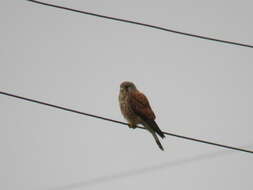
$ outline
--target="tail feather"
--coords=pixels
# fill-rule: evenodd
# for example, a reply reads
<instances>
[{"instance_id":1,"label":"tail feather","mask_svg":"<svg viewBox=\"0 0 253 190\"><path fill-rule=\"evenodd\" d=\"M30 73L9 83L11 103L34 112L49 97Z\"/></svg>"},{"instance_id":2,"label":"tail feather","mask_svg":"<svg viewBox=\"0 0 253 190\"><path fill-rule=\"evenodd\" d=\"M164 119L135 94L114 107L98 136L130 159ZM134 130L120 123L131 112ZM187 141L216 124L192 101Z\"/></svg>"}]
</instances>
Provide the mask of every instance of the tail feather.
<instances>
[{"instance_id":1,"label":"tail feather","mask_svg":"<svg viewBox=\"0 0 253 190\"><path fill-rule=\"evenodd\" d=\"M162 137L163 138L165 137L163 133L159 128L158 125L157 128L158 128L160 132L158 133L156 129L155 131L156 127L154 127L154 125L149 124L151 123L145 122L143 124L146 129L151 133L160 149L163 151L164 151L164 149L161 143L160 142L160 141L157 135L156 134L156 133ZM157 126L157 124L154 122L156 124Z\"/></svg>"},{"instance_id":2,"label":"tail feather","mask_svg":"<svg viewBox=\"0 0 253 190\"><path fill-rule=\"evenodd\" d=\"M159 139L155 133L153 132L154 133L151 132L153 137L154 137L157 144L162 151L164 151L164 149L162 145L159 140Z\"/></svg>"},{"instance_id":3,"label":"tail feather","mask_svg":"<svg viewBox=\"0 0 253 190\"><path fill-rule=\"evenodd\" d=\"M146 123L150 124L148 125L151 126L154 131L162 138L165 138L165 136L163 132L162 132L157 124L154 120L150 120Z\"/></svg>"}]
</instances>

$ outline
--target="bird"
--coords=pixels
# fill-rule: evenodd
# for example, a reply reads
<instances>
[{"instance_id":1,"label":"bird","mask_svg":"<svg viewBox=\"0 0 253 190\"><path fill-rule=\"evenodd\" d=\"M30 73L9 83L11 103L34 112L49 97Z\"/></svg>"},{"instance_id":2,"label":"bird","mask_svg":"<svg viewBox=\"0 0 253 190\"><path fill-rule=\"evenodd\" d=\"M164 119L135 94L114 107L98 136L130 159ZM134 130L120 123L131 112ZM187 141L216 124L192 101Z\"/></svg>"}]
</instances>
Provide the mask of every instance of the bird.
<instances>
[{"instance_id":1,"label":"bird","mask_svg":"<svg viewBox=\"0 0 253 190\"><path fill-rule=\"evenodd\" d=\"M125 81L120 84L119 103L121 112L125 119L127 120L129 128L131 128L135 129L137 126L137 124L140 124L151 133L160 149L163 151L165 150L159 140L158 135L162 138L166 137L165 136L155 121L156 116L155 115L146 96L141 92L137 89L134 83L129 81Z\"/></svg>"}]
</instances>

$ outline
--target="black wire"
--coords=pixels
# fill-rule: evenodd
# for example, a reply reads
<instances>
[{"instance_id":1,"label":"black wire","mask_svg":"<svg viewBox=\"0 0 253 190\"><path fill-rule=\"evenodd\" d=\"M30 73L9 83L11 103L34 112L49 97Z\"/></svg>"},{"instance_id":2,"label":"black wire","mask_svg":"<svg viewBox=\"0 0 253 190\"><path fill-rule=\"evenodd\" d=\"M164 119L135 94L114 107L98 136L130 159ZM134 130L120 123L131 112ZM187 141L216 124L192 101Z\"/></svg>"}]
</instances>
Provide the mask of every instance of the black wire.
<instances>
[{"instance_id":1,"label":"black wire","mask_svg":"<svg viewBox=\"0 0 253 190\"><path fill-rule=\"evenodd\" d=\"M12 97L28 101L44 105L67 111L79 114L84 115L91 117L108 121L121 124L124 125L128 125L127 123L111 119L95 115L83 112L68 108L51 104L44 102L28 98L12 94L5 92L0 91L0 95L1 94ZM234 150L241 151L249 153L253 153L253 151L235 147L224 145L207 141L189 137L184 136L171 133L167 132L163 132L164 134L175 137L184 139L198 142L207 144L221 147ZM137 127L137 128L144 129L146 128L138 126Z\"/></svg>"},{"instance_id":2,"label":"black wire","mask_svg":"<svg viewBox=\"0 0 253 190\"><path fill-rule=\"evenodd\" d=\"M26 0L28 1L39 4L43 5L57 8L66 10L80 13L89 15L103 18L118 21L143 26L156 29L165 31L182 35L198 38L223 43L240 46L251 48L253 48L253 45L246 44L242 43L224 40L214 38L210 37L207 37L199 35L183 32L170 29L153 25L143 23L129 20L119 18L108 16L103 15L89 12L85 11L82 11L70 8L57 5L33 0Z\"/></svg>"},{"instance_id":3,"label":"black wire","mask_svg":"<svg viewBox=\"0 0 253 190\"><path fill-rule=\"evenodd\" d=\"M167 170L171 168L181 166L199 161L208 160L222 156L227 155L233 153L230 151L215 151L217 152L213 152L199 155L187 158L177 159L173 161L169 161L162 163L145 167L123 171L117 173L105 175L93 178L89 180L85 180L68 184L49 189L47 190L62 190L75 189L79 188L79 189L87 187L93 186L104 183L126 178L145 174L155 172L153 171Z\"/></svg>"}]
</instances>

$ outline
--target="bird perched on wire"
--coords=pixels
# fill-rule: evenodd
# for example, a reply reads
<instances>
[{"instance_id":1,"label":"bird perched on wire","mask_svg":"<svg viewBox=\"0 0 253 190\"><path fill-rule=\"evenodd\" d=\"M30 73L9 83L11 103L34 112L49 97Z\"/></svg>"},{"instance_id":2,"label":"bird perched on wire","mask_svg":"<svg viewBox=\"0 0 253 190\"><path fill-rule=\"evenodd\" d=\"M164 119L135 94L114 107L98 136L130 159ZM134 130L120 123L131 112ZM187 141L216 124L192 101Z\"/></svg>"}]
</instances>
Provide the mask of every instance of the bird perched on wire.
<instances>
[{"instance_id":1,"label":"bird perched on wire","mask_svg":"<svg viewBox=\"0 0 253 190\"><path fill-rule=\"evenodd\" d=\"M164 150L162 145L159 140L157 134L162 138L166 137L165 136L163 132L162 132L155 121L156 116L152 110L148 100L146 96L137 89L134 83L127 81L123 82L122 82L120 86L119 101L121 111L124 117L128 122L130 128L137 128L136 124L141 124L151 133L160 149Z\"/></svg>"}]
</instances>

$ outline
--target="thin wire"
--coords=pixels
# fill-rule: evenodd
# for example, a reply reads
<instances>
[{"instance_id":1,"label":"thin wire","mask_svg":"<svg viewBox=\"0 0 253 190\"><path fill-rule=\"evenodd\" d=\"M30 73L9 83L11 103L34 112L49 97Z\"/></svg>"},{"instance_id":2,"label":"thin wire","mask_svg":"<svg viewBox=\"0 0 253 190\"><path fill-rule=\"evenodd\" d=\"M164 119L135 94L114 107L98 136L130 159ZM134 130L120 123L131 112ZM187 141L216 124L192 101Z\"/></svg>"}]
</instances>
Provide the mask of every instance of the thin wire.
<instances>
[{"instance_id":1,"label":"thin wire","mask_svg":"<svg viewBox=\"0 0 253 190\"><path fill-rule=\"evenodd\" d=\"M63 110L91 117L108 121L121 124L123 125L127 125L128 127L128 123L123 122L107 118L83 112L68 108L40 101L24 97L12 94L6 92L0 91L0 94L24 100L31 102L36 103ZM253 151L235 147L224 145L207 141L189 137L184 136L171 133L162 131L164 134L175 137L184 139L198 142L207 144L221 147L234 150L241 151L249 153L253 153ZM137 127L137 128L144 129L146 128L138 126Z\"/></svg>"},{"instance_id":2,"label":"thin wire","mask_svg":"<svg viewBox=\"0 0 253 190\"><path fill-rule=\"evenodd\" d=\"M79 188L79 189L92 186L98 185L104 183L115 181L117 180L135 176L144 175L148 173L156 172L162 170L166 170L184 165L185 165L199 161L209 160L215 158L227 155L235 152L233 152L226 150L220 151L219 149L219 151L203 154L187 158L177 159L173 161L166 162L158 164L140 168L129 170L124 171L112 174L105 175L93 178L89 180L85 180L68 184L64 185L65 186L60 186L48 189L49 190L62 190L75 189ZM250 146L246 146L248 147L252 146L251 144Z\"/></svg>"},{"instance_id":3,"label":"thin wire","mask_svg":"<svg viewBox=\"0 0 253 190\"><path fill-rule=\"evenodd\" d=\"M52 7L66 10L76 12L83 14L85 14L102 18L107 19L113 20L121 22L133 24L151 28L159 30L167 31L168 32L175 33L181 35L188 36L201 39L223 43L239 46L247 47L249 48L253 48L253 45L236 42L224 40L219 39L210 37L203 36L189 33L178 31L162 27L149 24L147 24L135 21L124 19L108 16L103 15L85 11L82 11L70 8L57 5L43 2L38 1L34 0L26 0L28 1L39 4Z\"/></svg>"}]
</instances>

